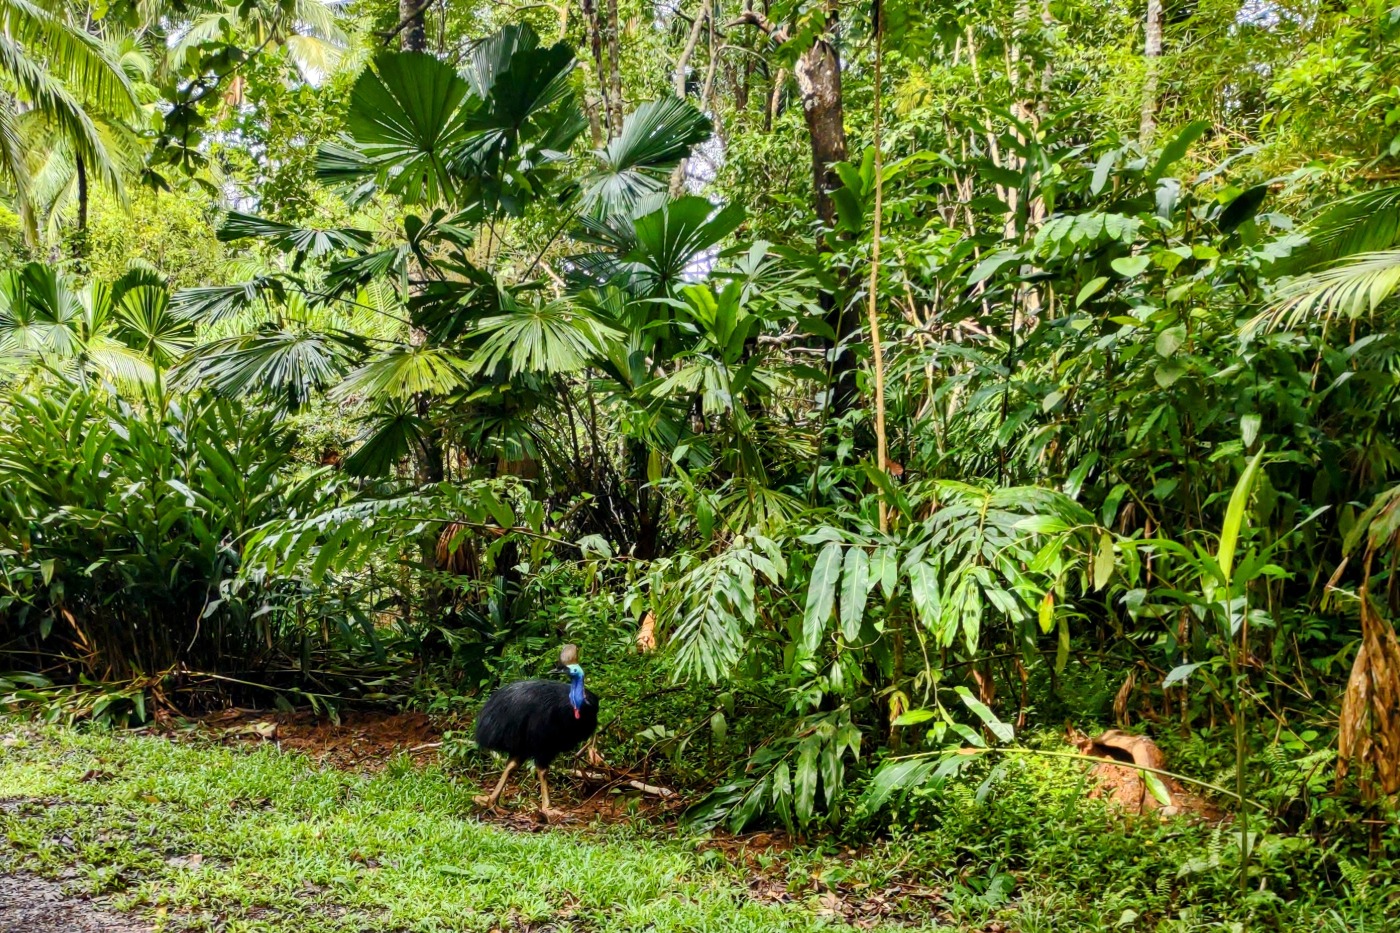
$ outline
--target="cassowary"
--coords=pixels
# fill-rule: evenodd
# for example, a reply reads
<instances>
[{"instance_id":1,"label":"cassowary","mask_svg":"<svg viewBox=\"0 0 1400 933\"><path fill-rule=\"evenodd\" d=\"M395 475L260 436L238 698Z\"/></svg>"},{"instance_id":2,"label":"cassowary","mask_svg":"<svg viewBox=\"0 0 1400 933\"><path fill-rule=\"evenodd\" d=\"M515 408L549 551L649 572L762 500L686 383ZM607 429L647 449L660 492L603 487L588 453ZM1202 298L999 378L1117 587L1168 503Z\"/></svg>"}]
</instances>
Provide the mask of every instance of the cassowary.
<instances>
[{"instance_id":1,"label":"cassowary","mask_svg":"<svg viewBox=\"0 0 1400 933\"><path fill-rule=\"evenodd\" d=\"M508 760L504 771L490 795L473 798L479 806L495 807L512 772L525 761L533 759L539 780L541 798L540 813L548 820L563 816L562 812L551 808L545 770L558 755L576 748L592 736L597 727L598 699L584 687L584 672L577 662L577 647L565 644L555 670L569 673L569 683L539 679L514 682L499 689L488 698L476 719L475 738L479 747L506 754Z\"/></svg>"}]
</instances>

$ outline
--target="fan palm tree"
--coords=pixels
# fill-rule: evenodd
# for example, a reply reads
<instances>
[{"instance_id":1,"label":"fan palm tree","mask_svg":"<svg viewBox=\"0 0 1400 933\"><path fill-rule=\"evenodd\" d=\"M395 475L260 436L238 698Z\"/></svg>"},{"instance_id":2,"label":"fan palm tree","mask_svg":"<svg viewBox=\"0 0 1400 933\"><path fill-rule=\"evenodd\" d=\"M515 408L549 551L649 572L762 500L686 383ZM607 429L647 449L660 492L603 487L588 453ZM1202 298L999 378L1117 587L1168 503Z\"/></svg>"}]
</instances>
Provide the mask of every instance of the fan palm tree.
<instances>
[{"instance_id":1,"label":"fan palm tree","mask_svg":"<svg viewBox=\"0 0 1400 933\"><path fill-rule=\"evenodd\" d=\"M168 292L155 274L140 270L129 273L112 285L90 281L80 286L71 275L40 262L0 274L0 369L20 373L54 369L72 378L96 378L130 390L160 383L161 375L192 345L194 334L192 323L171 313Z\"/></svg>"},{"instance_id":2,"label":"fan palm tree","mask_svg":"<svg viewBox=\"0 0 1400 933\"><path fill-rule=\"evenodd\" d=\"M293 272L316 257L328 266L316 285L277 276L257 286L199 290L177 298L183 311L203 319L254 303L271 291L298 288L320 301L356 301L359 291L376 281L393 285L408 323L396 343L346 361L341 394L373 398L385 407L369 421L385 430L365 440L402 449L408 423L419 424L425 407L408 417L403 404L457 395L479 408L497 403L495 395L478 389L517 378L542 377L545 391L551 378L599 358L623 335L566 299L541 301L540 260L520 262L505 242L512 222L538 203L551 202L562 216L555 239L583 212L601 219L634 207L640 197L665 192L670 172L695 143L709 137L710 122L691 106L670 100L639 108L618 139L580 164L568 154L586 126L570 77L574 53L564 45L542 46L528 26L510 26L477 44L461 69L422 53L389 52L380 55L353 88L342 140L322 148L317 165L321 179L344 188L352 203L387 195L413 210L399 229L370 240L363 231L300 229L240 215L231 216L222 235L229 239L260 237L291 255ZM217 347L191 368L228 373L233 361ZM367 453L352 462L382 466L392 458ZM582 167L582 185L570 184L566 173ZM252 385L229 379L224 387ZM523 382L509 404L518 405Z\"/></svg>"}]
</instances>

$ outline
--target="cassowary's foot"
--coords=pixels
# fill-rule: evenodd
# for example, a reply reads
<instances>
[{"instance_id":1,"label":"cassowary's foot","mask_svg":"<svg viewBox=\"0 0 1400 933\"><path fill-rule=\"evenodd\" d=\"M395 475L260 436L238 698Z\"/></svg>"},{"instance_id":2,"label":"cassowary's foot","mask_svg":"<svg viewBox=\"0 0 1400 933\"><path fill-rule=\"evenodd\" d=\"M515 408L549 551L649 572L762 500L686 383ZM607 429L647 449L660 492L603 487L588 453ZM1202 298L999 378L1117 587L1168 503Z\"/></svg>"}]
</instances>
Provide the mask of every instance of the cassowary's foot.
<instances>
[{"instance_id":1,"label":"cassowary's foot","mask_svg":"<svg viewBox=\"0 0 1400 933\"><path fill-rule=\"evenodd\" d=\"M550 807L541 807L538 812L543 822L551 824L561 822L568 816L567 811L562 810Z\"/></svg>"},{"instance_id":2,"label":"cassowary's foot","mask_svg":"<svg viewBox=\"0 0 1400 933\"><path fill-rule=\"evenodd\" d=\"M494 811L497 803L511 774L520 763L517 759L511 758L508 762L501 776L491 794L474 796L473 801L477 805Z\"/></svg>"}]
</instances>

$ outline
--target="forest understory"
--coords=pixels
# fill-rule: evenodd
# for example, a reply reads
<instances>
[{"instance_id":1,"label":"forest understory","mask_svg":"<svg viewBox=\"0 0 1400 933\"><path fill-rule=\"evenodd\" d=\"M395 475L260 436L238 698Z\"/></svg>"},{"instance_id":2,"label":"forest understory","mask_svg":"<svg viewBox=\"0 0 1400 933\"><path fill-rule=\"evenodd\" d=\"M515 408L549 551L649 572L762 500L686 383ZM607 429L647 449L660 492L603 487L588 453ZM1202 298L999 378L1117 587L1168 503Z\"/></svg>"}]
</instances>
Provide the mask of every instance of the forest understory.
<instances>
[{"instance_id":1,"label":"forest understory","mask_svg":"<svg viewBox=\"0 0 1400 933\"><path fill-rule=\"evenodd\" d=\"M1377 932L1400 924L1400 107L1400 6L1371 0L0 0L0 926L107 924L213 931L800 930L854 927L1149 933Z\"/></svg>"}]
</instances>

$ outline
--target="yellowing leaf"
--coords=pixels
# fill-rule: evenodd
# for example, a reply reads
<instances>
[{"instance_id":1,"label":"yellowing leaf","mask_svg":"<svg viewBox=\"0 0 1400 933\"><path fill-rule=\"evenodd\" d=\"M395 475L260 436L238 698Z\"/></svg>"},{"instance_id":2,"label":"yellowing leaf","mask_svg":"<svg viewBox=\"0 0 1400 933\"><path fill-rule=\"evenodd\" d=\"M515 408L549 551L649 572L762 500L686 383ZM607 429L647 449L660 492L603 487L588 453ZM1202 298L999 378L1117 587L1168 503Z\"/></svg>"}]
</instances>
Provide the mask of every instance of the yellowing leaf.
<instances>
[{"instance_id":1,"label":"yellowing leaf","mask_svg":"<svg viewBox=\"0 0 1400 933\"><path fill-rule=\"evenodd\" d=\"M1114 567L1114 552L1112 535L1105 531L1101 535L1093 567L1094 590L1102 590L1111 577Z\"/></svg>"},{"instance_id":2,"label":"yellowing leaf","mask_svg":"<svg viewBox=\"0 0 1400 933\"><path fill-rule=\"evenodd\" d=\"M1039 623L1042 633L1048 634L1051 630L1054 624L1054 594L1052 590L1046 592L1039 606Z\"/></svg>"}]
</instances>

